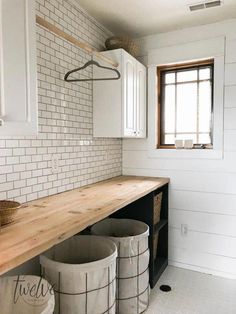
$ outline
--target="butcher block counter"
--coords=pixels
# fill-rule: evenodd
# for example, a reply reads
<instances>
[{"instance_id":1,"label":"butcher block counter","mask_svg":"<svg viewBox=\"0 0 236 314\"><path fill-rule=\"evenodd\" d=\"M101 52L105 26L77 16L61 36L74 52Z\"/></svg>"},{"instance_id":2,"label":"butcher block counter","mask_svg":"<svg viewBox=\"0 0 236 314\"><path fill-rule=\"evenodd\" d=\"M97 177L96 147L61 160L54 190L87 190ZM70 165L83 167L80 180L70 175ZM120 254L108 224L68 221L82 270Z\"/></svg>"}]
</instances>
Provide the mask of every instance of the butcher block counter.
<instances>
[{"instance_id":1,"label":"butcher block counter","mask_svg":"<svg viewBox=\"0 0 236 314\"><path fill-rule=\"evenodd\" d=\"M54 245L59 243L83 230L87 227L101 220L120 209L144 196L168 183L170 179L164 178L158 178L127 176L120 176L108 180L86 186L59 194L39 199L25 204L19 209L14 223L4 226L0 230L0 275L10 270L45 251Z\"/></svg>"}]
</instances>

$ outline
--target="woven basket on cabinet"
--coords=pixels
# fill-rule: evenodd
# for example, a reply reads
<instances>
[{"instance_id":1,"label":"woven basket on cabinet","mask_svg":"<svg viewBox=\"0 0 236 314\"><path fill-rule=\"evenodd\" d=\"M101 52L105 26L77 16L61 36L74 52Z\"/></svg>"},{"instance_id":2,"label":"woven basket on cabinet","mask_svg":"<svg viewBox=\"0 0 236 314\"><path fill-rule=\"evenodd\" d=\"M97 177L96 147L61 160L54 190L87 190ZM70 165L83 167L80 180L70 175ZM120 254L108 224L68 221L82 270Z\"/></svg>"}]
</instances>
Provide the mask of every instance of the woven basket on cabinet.
<instances>
[{"instance_id":1,"label":"woven basket on cabinet","mask_svg":"<svg viewBox=\"0 0 236 314\"><path fill-rule=\"evenodd\" d=\"M122 48L135 57L138 55L139 49L138 45L132 40L130 38L126 37L111 37L106 40L105 45L108 50L118 49Z\"/></svg>"}]
</instances>

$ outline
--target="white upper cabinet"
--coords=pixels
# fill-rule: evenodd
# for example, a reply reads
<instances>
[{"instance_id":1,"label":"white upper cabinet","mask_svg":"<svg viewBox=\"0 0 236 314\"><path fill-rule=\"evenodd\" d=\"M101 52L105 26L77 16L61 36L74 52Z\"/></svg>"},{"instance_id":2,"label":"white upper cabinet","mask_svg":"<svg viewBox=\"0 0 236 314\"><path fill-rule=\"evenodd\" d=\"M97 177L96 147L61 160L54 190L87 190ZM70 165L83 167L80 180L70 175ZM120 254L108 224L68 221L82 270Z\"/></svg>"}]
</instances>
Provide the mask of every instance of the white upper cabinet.
<instances>
[{"instance_id":1,"label":"white upper cabinet","mask_svg":"<svg viewBox=\"0 0 236 314\"><path fill-rule=\"evenodd\" d=\"M0 0L0 136L11 135L9 136L24 135L33 135L37 134L37 96L36 77L37 73L36 62L36 29L34 0Z\"/></svg>"},{"instance_id":2,"label":"white upper cabinet","mask_svg":"<svg viewBox=\"0 0 236 314\"><path fill-rule=\"evenodd\" d=\"M129 137L134 135L136 131L136 123L137 125L136 116L136 91L137 87L136 82L137 79L136 74L136 60L131 56L127 56L127 54L123 61L123 76L124 92L123 97L124 123L124 128L123 132L125 137Z\"/></svg>"},{"instance_id":3,"label":"white upper cabinet","mask_svg":"<svg viewBox=\"0 0 236 314\"><path fill-rule=\"evenodd\" d=\"M137 87L136 91L137 107L137 124L136 129L137 133L137 137L143 138L146 137L146 67L140 63L138 63L137 66Z\"/></svg>"},{"instance_id":4,"label":"white upper cabinet","mask_svg":"<svg viewBox=\"0 0 236 314\"><path fill-rule=\"evenodd\" d=\"M103 81L94 81L93 86L93 107L94 137L111 137L142 138L146 137L146 68L132 56L122 49L103 52L104 55L119 63L118 69L121 73L121 77L119 80ZM94 66L93 78L104 77L104 78L116 75L106 70L101 69Z\"/></svg>"}]
</instances>

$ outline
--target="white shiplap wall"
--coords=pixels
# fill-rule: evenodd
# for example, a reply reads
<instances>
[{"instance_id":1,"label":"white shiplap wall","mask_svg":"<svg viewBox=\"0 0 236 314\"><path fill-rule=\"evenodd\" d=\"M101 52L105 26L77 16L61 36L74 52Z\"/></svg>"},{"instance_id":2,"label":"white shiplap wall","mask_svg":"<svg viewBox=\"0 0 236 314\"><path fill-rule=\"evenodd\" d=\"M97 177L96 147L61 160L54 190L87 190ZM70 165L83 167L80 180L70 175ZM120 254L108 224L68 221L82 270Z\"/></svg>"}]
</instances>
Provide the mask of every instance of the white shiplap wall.
<instances>
[{"instance_id":1,"label":"white shiplap wall","mask_svg":"<svg viewBox=\"0 0 236 314\"><path fill-rule=\"evenodd\" d=\"M169 33L150 36L140 40L143 60L147 60L146 55L150 49L163 47L177 45L204 39L226 36L225 71L225 86L224 91L225 95L224 108L224 142L223 159L154 158L150 158L148 152L148 140L137 141L129 140L124 140L123 147L123 173L128 174L158 176L166 176L171 178L170 193L170 225L169 248L169 263L174 265L232 278L236 278L236 36L235 32L236 26L236 20L224 22L181 30ZM188 224L188 236L181 236L181 224Z\"/></svg>"}]
</instances>

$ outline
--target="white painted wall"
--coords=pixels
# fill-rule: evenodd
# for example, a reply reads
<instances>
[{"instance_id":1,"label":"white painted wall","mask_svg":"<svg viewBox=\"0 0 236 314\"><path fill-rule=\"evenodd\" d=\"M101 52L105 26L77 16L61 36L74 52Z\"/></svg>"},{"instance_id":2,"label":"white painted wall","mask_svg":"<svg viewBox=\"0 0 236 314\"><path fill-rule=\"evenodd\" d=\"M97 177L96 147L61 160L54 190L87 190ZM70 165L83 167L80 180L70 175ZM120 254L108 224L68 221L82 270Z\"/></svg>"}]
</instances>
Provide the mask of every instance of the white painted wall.
<instances>
[{"instance_id":1,"label":"white painted wall","mask_svg":"<svg viewBox=\"0 0 236 314\"><path fill-rule=\"evenodd\" d=\"M230 21L186 29L164 34L154 35L140 39L142 50L141 56L144 62L149 51L156 48L178 45L221 36L226 36L225 63L224 104L224 128L223 157L215 160L209 153L209 158L188 158L188 154L173 154L172 158L159 155L150 155L149 139L141 140L123 140L123 174L158 176L166 176L171 178L170 193L170 225L169 248L169 264L231 278L236 278L236 36L235 32L236 26L236 20ZM188 235L184 237L180 233L181 224L187 224L189 229ZM149 100L148 105L149 111L156 105ZM151 121L149 121L149 135L152 129L150 129Z\"/></svg>"}]
</instances>

